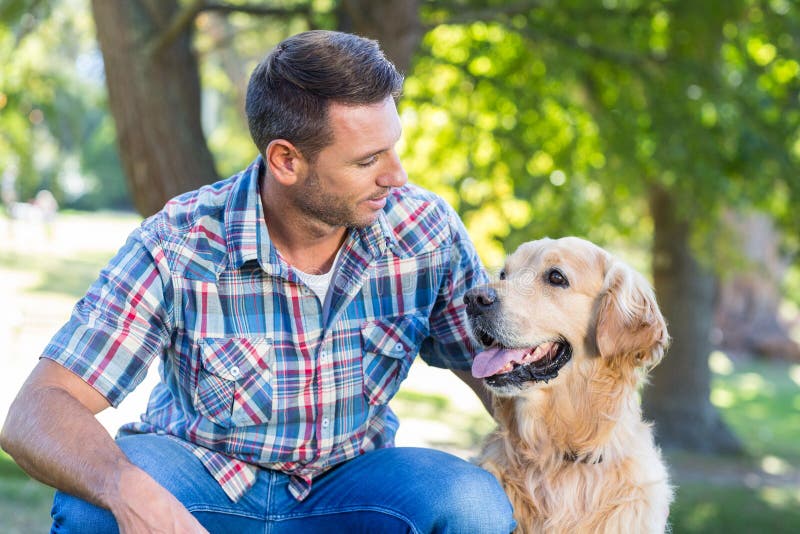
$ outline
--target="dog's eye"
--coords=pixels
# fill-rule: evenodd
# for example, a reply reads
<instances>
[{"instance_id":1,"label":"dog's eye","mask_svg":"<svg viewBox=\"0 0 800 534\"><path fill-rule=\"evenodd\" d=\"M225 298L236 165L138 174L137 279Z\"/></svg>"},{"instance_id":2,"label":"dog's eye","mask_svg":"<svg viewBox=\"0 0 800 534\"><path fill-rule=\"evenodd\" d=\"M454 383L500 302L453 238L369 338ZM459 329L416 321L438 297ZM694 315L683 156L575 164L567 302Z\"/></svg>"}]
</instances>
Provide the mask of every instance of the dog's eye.
<instances>
[{"instance_id":1,"label":"dog's eye","mask_svg":"<svg viewBox=\"0 0 800 534\"><path fill-rule=\"evenodd\" d=\"M548 272L547 278L549 283L555 286L562 287L568 287L569 283L566 277L557 269L553 269Z\"/></svg>"},{"instance_id":2,"label":"dog's eye","mask_svg":"<svg viewBox=\"0 0 800 534\"><path fill-rule=\"evenodd\" d=\"M506 273L505 269L502 269L499 273L498 275L500 280L505 280L506 278Z\"/></svg>"}]
</instances>

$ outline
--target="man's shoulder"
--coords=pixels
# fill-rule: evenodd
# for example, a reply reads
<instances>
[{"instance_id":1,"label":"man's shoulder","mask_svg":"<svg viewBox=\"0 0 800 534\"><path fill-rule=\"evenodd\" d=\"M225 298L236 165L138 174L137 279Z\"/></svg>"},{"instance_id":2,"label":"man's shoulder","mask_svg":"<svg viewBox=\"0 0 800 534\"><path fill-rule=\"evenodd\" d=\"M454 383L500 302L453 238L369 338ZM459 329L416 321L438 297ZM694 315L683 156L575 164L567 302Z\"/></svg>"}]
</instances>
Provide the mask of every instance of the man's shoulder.
<instances>
[{"instance_id":1,"label":"man's shoulder","mask_svg":"<svg viewBox=\"0 0 800 534\"><path fill-rule=\"evenodd\" d=\"M446 245L451 241L451 219L456 216L453 210L442 197L430 191L410 183L392 190L385 210L386 222L400 244L409 253L418 253L429 249Z\"/></svg>"},{"instance_id":2,"label":"man's shoulder","mask_svg":"<svg viewBox=\"0 0 800 534\"><path fill-rule=\"evenodd\" d=\"M434 219L450 216L452 210L443 198L436 194L415 184L408 183L405 185L391 190L385 211L388 223L394 228L401 226L405 227L412 223L416 226L428 224Z\"/></svg>"},{"instance_id":3,"label":"man's shoulder","mask_svg":"<svg viewBox=\"0 0 800 534\"><path fill-rule=\"evenodd\" d=\"M150 235L165 253L172 268L189 274L194 273L193 277L204 279L213 277L225 267L227 259L226 219L230 217L229 211L238 209L230 204L235 199L242 173L231 177L180 195L167 202L163 209L142 223L142 231Z\"/></svg>"},{"instance_id":4,"label":"man's shoulder","mask_svg":"<svg viewBox=\"0 0 800 534\"><path fill-rule=\"evenodd\" d=\"M230 195L240 175L235 176L204 186L192 191L184 193L168 201L161 211L151 217L153 225L157 225L164 230L176 232L182 234L188 230L200 224L208 224L217 221L221 224L225 218L225 212Z\"/></svg>"}]
</instances>

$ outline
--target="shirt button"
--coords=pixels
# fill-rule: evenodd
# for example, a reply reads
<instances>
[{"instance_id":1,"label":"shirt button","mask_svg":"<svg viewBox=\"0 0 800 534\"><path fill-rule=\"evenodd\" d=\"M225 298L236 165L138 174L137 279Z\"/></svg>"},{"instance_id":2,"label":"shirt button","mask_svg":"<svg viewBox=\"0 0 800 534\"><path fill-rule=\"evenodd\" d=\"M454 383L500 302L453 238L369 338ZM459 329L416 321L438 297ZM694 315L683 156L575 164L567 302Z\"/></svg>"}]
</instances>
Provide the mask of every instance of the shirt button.
<instances>
[{"instance_id":1,"label":"shirt button","mask_svg":"<svg viewBox=\"0 0 800 534\"><path fill-rule=\"evenodd\" d=\"M237 366L233 366L230 370L230 374L235 378L239 377L241 373L240 368Z\"/></svg>"},{"instance_id":2,"label":"shirt button","mask_svg":"<svg viewBox=\"0 0 800 534\"><path fill-rule=\"evenodd\" d=\"M320 356L320 358L322 362L326 362L328 357L328 356L327 352L323 351L321 351Z\"/></svg>"},{"instance_id":3,"label":"shirt button","mask_svg":"<svg viewBox=\"0 0 800 534\"><path fill-rule=\"evenodd\" d=\"M402 343L398 342L399 343L396 343L394 347L396 351L400 351L404 350L404 346Z\"/></svg>"},{"instance_id":4,"label":"shirt button","mask_svg":"<svg viewBox=\"0 0 800 534\"><path fill-rule=\"evenodd\" d=\"M329 420L328 418L324 418L322 421L322 427L325 429L327 429L329 425Z\"/></svg>"}]
</instances>

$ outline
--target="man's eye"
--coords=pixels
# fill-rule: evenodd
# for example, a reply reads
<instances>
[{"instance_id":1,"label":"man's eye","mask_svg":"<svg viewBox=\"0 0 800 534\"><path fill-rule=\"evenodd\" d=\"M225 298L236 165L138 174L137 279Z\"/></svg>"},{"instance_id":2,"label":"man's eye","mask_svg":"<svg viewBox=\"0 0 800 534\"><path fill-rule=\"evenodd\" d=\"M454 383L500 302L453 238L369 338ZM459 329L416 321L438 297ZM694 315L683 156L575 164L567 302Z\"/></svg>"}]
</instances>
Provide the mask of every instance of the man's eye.
<instances>
[{"instance_id":1,"label":"man's eye","mask_svg":"<svg viewBox=\"0 0 800 534\"><path fill-rule=\"evenodd\" d=\"M369 167L375 164L378 160L378 155L375 155L366 160L362 161L358 163L358 166L364 168Z\"/></svg>"},{"instance_id":2,"label":"man's eye","mask_svg":"<svg viewBox=\"0 0 800 534\"><path fill-rule=\"evenodd\" d=\"M553 269L549 271L547 276L548 282L552 285L560 287L568 287L569 283L567 279L562 272L557 269Z\"/></svg>"}]
</instances>

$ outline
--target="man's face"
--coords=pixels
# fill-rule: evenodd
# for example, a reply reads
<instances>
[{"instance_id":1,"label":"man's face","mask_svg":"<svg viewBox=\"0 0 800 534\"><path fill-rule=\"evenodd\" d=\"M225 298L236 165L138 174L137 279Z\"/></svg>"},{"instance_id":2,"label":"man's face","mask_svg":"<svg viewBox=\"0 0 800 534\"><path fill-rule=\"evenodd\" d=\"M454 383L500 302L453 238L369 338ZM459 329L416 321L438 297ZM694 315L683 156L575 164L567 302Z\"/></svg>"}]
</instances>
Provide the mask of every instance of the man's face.
<instances>
[{"instance_id":1,"label":"man's face","mask_svg":"<svg viewBox=\"0 0 800 534\"><path fill-rule=\"evenodd\" d=\"M304 213L330 226L365 227L374 223L384 206L390 189L404 185L408 180L394 147L400 138L401 127L394 100L390 97L380 103L367 105L354 105L330 104L329 119L333 132L333 143L322 149L295 191L294 199L297 205Z\"/></svg>"}]
</instances>

